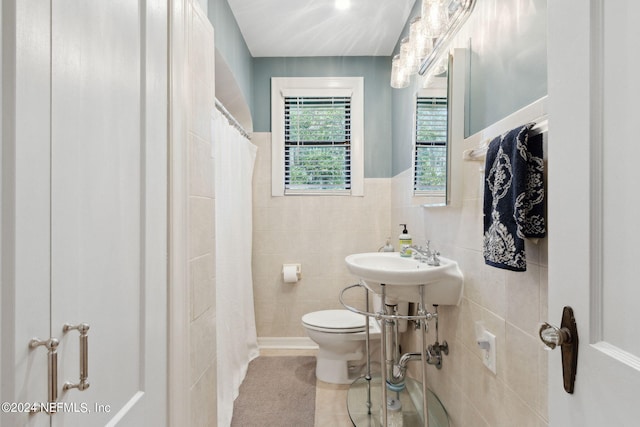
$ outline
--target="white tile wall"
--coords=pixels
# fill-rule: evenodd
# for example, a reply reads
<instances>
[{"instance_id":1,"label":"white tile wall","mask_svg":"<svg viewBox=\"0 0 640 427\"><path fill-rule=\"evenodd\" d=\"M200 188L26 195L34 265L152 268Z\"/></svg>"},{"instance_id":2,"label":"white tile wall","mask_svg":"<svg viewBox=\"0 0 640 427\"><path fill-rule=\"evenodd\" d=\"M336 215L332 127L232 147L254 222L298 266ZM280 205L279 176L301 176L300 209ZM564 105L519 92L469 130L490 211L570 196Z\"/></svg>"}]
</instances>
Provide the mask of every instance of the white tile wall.
<instances>
[{"instance_id":1,"label":"white tile wall","mask_svg":"<svg viewBox=\"0 0 640 427\"><path fill-rule=\"evenodd\" d=\"M188 70L187 77L189 89L188 145L188 231L189 253L188 260L190 315L189 337L190 353L189 370L191 427L215 425L217 421L216 390L217 371L216 346L215 279L215 232L214 223L215 201L213 160L211 146L210 117L215 103L214 45L213 30L205 13L201 12L199 2L191 1L188 31Z\"/></svg>"},{"instance_id":2,"label":"white tile wall","mask_svg":"<svg viewBox=\"0 0 640 427\"><path fill-rule=\"evenodd\" d=\"M258 337L294 337L307 336L301 325L301 316L307 312L335 308L342 308L337 297L343 288L358 281L348 272L343 259L351 253L377 251L389 236L390 179L365 179L365 197L333 196L293 196L271 197L271 133L254 133L252 142L258 146L258 151L254 173L254 198L253 271L257 329ZM281 272L283 263L299 263L302 267L302 279L295 284L283 283ZM348 293L348 300L355 304L362 302L363 292Z\"/></svg>"},{"instance_id":3,"label":"white tile wall","mask_svg":"<svg viewBox=\"0 0 640 427\"><path fill-rule=\"evenodd\" d=\"M366 179L364 198L334 197L270 197L270 133L256 133L253 139L259 150L254 177L254 238L253 267L258 337L306 336L299 320L303 313L316 310L340 307L337 297L342 287L355 282L345 268L343 258L350 253L377 250L389 235L395 245L400 231L399 223L406 223L415 243L422 244L429 238L433 248L458 261L465 276L465 290L460 306L440 306L440 340L447 339L451 353L446 357L442 371L429 366L429 385L438 395L450 414L453 427L474 426L496 427L518 425L547 426L547 358L536 335L536 324L547 317L547 258L546 239L541 239L537 246L527 241L528 271L516 273L485 266L481 251L482 231L482 179L477 163L467 162L463 165L464 188L460 207L424 208L413 204L411 196L411 170L406 171L391 179ZM474 325L477 320L484 321L485 327L497 337L497 376L485 368L475 338ZM296 284L283 284L280 272L283 263L302 263L303 279ZM404 336L403 351L419 351L418 336L411 331ZM413 364L410 373L420 379L420 371ZM429 341L435 339L432 326Z\"/></svg>"},{"instance_id":4,"label":"white tile wall","mask_svg":"<svg viewBox=\"0 0 640 427\"><path fill-rule=\"evenodd\" d=\"M544 426L548 425L547 404L547 357L537 337L537 324L547 317L547 240L542 238L537 245L527 241L526 246L528 265L526 272L520 273L497 269L484 264L481 248L482 240L482 177L475 162L464 162L462 179L464 179L462 202L459 207L427 208L412 206L410 191L411 185L411 170L407 171L393 178L392 191L393 204L391 222L408 222L416 243L422 244L427 238L431 240L431 247L440 251L443 255L457 260L465 277L463 298L459 307L440 306L440 341L447 340L450 346L450 354L445 356L442 371L430 366L428 370L428 383L440 398L451 415L452 426ZM482 354L476 343L474 325L477 320L483 321L486 328L497 337L497 375L492 374L482 363ZM411 332L404 337L404 351L419 351L417 333ZM409 372L420 379L420 371L415 364ZM433 324L429 333L431 343L435 338Z\"/></svg>"}]
</instances>

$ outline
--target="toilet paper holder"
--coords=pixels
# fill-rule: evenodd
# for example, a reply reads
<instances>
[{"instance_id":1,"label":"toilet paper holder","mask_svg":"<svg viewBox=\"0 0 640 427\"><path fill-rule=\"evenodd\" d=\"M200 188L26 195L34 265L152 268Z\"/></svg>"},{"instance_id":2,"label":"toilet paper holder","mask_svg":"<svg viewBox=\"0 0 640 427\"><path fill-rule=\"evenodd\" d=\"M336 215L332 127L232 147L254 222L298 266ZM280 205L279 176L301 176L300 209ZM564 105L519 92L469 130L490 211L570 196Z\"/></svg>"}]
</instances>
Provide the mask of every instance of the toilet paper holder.
<instances>
[{"instance_id":1,"label":"toilet paper holder","mask_svg":"<svg viewBox=\"0 0 640 427\"><path fill-rule=\"evenodd\" d=\"M301 279L301 264L283 264L282 272L283 278L285 282L290 283L296 282ZM292 275L293 271L295 271L295 276Z\"/></svg>"}]
</instances>

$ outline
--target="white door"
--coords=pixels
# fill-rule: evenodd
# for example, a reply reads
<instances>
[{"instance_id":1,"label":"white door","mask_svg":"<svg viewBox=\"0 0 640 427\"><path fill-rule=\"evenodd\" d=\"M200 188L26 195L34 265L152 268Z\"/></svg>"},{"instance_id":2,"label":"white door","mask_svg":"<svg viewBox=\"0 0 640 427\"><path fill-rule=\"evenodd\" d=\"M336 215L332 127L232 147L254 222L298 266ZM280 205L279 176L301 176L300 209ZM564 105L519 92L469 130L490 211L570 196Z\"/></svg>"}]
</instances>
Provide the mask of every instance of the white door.
<instances>
[{"instance_id":1,"label":"white door","mask_svg":"<svg viewBox=\"0 0 640 427\"><path fill-rule=\"evenodd\" d=\"M549 355L549 416L551 426L637 426L640 422L640 281L638 274L640 259L640 189L638 119L640 115L640 51L636 48L640 35L640 3L633 0L605 1L550 1L548 5L549 111L549 322L559 324L563 306L572 306L576 318L579 337L578 365L574 393L568 394L563 390L561 359L558 350Z\"/></svg>"},{"instance_id":2,"label":"white door","mask_svg":"<svg viewBox=\"0 0 640 427\"><path fill-rule=\"evenodd\" d=\"M47 351L43 348L27 349L30 338L58 338L57 401L61 403L56 414L5 414L6 425L96 426L111 425L166 425L166 372L167 140L167 2L122 0L96 1L72 0L48 2L18 0L16 6L15 142L8 146L16 151L15 177L2 186L15 192L15 206L3 193L3 213L14 214L15 234L12 250L16 260L11 293L3 291L3 311L14 303L13 349L6 360L4 348L2 379L8 378L13 390L3 393L3 400L26 402L47 402ZM80 383L81 353L79 330L62 331L65 324L76 325L89 324L86 354L87 384L65 390L64 382ZM4 333L12 325L2 323ZM3 166L12 162L5 156Z\"/></svg>"}]
</instances>

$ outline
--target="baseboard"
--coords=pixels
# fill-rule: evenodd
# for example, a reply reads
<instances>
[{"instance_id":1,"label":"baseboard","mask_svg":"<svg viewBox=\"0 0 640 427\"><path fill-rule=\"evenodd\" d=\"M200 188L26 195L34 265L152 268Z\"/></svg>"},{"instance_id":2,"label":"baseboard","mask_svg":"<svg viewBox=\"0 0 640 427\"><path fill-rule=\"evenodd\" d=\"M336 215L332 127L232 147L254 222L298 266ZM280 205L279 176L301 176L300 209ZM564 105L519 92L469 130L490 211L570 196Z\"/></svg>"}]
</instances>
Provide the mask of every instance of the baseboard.
<instances>
[{"instance_id":1,"label":"baseboard","mask_svg":"<svg viewBox=\"0 0 640 427\"><path fill-rule=\"evenodd\" d=\"M318 345L308 337L258 337L257 340L259 349L303 349L307 350L318 349Z\"/></svg>"}]
</instances>

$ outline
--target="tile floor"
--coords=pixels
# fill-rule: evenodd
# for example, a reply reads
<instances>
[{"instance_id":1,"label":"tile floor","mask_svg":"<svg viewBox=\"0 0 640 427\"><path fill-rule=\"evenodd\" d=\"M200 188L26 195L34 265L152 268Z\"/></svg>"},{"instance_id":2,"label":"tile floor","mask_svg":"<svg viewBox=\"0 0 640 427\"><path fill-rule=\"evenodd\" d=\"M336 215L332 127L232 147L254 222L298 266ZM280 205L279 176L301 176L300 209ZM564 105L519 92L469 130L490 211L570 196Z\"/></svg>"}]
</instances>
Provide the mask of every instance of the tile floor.
<instances>
[{"instance_id":1,"label":"tile floor","mask_svg":"<svg viewBox=\"0 0 640 427\"><path fill-rule=\"evenodd\" d=\"M315 423L315 427L354 427L347 408L347 401L351 384L342 385L331 384L316 379ZM419 416L414 405L421 403L410 400L410 395L418 396L422 393L416 390L401 396L405 425L417 425L421 424ZM317 350L261 349L260 356L266 357L273 356L315 356ZM440 405L438 409L429 404L430 425L448 425L446 412ZM371 425L372 420L366 417L367 411L365 403L360 408L357 403L353 414L354 418L359 425ZM360 403L360 393L362 393L362 402L366 402L366 389L362 388L358 390L352 390L351 398ZM379 376L379 363L376 368L376 362L372 360L372 372L374 376L373 384L379 387L379 378L377 384L375 379L376 371ZM406 384L408 388L420 387L420 383L412 380ZM372 400L380 399L373 390ZM380 425L376 421L374 425ZM359 412L359 408L364 412Z\"/></svg>"},{"instance_id":2,"label":"tile floor","mask_svg":"<svg viewBox=\"0 0 640 427\"><path fill-rule=\"evenodd\" d=\"M317 379L316 388L316 404L315 427L324 427L328 426L337 427L353 427L347 408L347 396L349 385L339 385L326 383Z\"/></svg>"}]
</instances>

